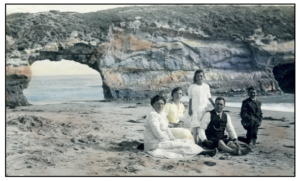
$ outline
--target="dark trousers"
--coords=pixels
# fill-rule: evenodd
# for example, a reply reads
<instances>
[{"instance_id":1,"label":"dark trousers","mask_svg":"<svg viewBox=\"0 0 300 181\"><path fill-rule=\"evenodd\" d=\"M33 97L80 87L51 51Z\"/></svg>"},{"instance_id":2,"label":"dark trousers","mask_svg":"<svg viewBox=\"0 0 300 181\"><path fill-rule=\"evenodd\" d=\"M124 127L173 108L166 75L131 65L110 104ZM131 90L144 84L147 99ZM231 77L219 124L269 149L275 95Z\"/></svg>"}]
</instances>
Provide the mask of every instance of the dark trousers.
<instances>
[{"instance_id":1,"label":"dark trousers","mask_svg":"<svg viewBox=\"0 0 300 181\"><path fill-rule=\"evenodd\" d=\"M251 143L251 140L255 140L257 139L258 127L259 127L258 123L254 122L255 123L251 123L253 124L245 130L247 130L246 139L247 137L247 144Z\"/></svg>"}]
</instances>

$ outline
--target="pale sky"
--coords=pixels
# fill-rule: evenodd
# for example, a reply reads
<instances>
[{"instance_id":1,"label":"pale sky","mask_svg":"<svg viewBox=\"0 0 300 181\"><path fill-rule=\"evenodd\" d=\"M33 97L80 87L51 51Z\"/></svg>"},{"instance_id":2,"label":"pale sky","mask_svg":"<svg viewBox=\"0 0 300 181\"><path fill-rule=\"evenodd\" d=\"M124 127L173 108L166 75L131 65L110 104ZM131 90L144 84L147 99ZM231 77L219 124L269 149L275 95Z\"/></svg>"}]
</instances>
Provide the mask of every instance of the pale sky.
<instances>
[{"instance_id":1,"label":"pale sky","mask_svg":"<svg viewBox=\"0 0 300 181\"><path fill-rule=\"evenodd\" d=\"M83 13L90 12L95 12L101 10L116 8L119 7L134 6L136 5L7 5L6 8L6 13L7 15L12 13L21 12L25 13L26 12L30 13L45 12L52 10L58 10L62 12L67 12L67 11Z\"/></svg>"},{"instance_id":2,"label":"pale sky","mask_svg":"<svg viewBox=\"0 0 300 181\"><path fill-rule=\"evenodd\" d=\"M32 76L47 75L74 75L91 74L95 74L99 75L99 73L95 70L87 66L88 65L80 64L80 63L68 60L54 61L46 60L42 60L44 61L38 61L34 62L31 66Z\"/></svg>"}]
</instances>

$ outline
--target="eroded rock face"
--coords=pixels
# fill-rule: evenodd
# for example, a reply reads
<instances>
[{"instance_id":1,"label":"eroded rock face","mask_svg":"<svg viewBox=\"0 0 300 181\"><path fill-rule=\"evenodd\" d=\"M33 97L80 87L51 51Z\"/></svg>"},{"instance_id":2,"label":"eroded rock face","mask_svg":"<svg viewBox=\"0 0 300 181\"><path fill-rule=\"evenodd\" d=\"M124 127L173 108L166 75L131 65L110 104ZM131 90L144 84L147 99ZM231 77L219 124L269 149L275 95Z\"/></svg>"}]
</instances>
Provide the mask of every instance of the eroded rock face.
<instances>
[{"instance_id":1,"label":"eroded rock face","mask_svg":"<svg viewBox=\"0 0 300 181\"><path fill-rule=\"evenodd\" d=\"M226 22L234 21L237 17L230 17L223 15L214 15L212 10L194 11L193 7L168 7L167 15L162 14L161 7L148 7L143 13L140 8L121 8L114 10L86 14L53 12L10 16L7 21L7 39L6 47L7 51L6 64L6 104L28 105L27 100L23 95L22 90L26 88L31 76L30 65L36 61L48 59L52 61L58 61L63 59L70 60L86 64L100 73L102 78L105 98L129 99L134 98L147 98L157 94L170 92L173 87L181 86L185 92L192 81L195 70L202 68L205 72L206 82L210 85L212 93L226 93L242 91L251 85L256 87L261 93L269 90L281 92L280 88L274 77L272 69L276 66L294 62L294 42L293 27L281 27L285 35L267 34L269 29L265 24L272 16L280 26L283 16L293 17L294 9L289 7L267 8L258 6L255 12L260 11L265 13L267 17L262 14L259 22L251 8L246 7L247 13L246 17L252 16L258 22L240 21L241 26L250 26L245 31L225 28L223 33L218 32L223 29L219 26L220 22L227 26ZM205 22L196 22L192 19L184 21L174 18L181 14L184 20L186 10L190 10L191 15L203 18ZM239 7L230 7L232 11L240 11ZM117 16L107 20L102 18L115 16L117 11ZM93 27L90 21L94 21L98 18ZM275 32L277 26L271 25ZM19 30L17 25L25 26ZM228 18L224 23L221 18ZM258 25L264 25L264 30Z\"/></svg>"}]
</instances>

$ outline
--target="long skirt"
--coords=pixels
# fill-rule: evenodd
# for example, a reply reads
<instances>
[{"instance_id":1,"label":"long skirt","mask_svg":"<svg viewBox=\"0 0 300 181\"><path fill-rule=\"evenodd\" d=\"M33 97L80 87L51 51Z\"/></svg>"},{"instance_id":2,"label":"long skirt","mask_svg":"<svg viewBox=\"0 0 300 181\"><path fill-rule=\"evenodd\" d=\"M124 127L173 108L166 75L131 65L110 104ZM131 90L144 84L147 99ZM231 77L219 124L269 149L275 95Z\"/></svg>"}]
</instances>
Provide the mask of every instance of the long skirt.
<instances>
[{"instance_id":1,"label":"long skirt","mask_svg":"<svg viewBox=\"0 0 300 181\"><path fill-rule=\"evenodd\" d=\"M149 154L155 157L164 158L187 158L192 157L198 154L203 151L203 149L197 145L192 142L191 140L185 139L177 139L173 141L165 141L161 142L158 144L158 148L150 151L147 151Z\"/></svg>"},{"instance_id":2,"label":"long skirt","mask_svg":"<svg viewBox=\"0 0 300 181\"><path fill-rule=\"evenodd\" d=\"M194 143L195 143L194 139L190 131L190 130L183 128L170 128L171 133L172 133L176 140L177 139L188 139L192 141Z\"/></svg>"}]
</instances>

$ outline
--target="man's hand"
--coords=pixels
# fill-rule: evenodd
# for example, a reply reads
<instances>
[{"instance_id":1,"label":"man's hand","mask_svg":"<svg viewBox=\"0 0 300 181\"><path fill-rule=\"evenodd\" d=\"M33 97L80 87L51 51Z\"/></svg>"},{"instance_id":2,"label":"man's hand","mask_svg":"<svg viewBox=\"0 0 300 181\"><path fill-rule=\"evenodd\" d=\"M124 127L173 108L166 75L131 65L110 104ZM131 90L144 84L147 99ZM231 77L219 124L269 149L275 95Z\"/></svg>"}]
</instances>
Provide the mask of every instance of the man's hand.
<instances>
[{"instance_id":1,"label":"man's hand","mask_svg":"<svg viewBox=\"0 0 300 181\"><path fill-rule=\"evenodd\" d=\"M251 115L251 124L255 124L253 123L258 122L258 118L253 115Z\"/></svg>"},{"instance_id":2,"label":"man's hand","mask_svg":"<svg viewBox=\"0 0 300 181\"><path fill-rule=\"evenodd\" d=\"M206 139L203 141L203 145L209 147L213 147L213 142Z\"/></svg>"},{"instance_id":3,"label":"man's hand","mask_svg":"<svg viewBox=\"0 0 300 181\"><path fill-rule=\"evenodd\" d=\"M262 122L261 119L259 123L258 121L258 126L261 126Z\"/></svg>"}]
</instances>

